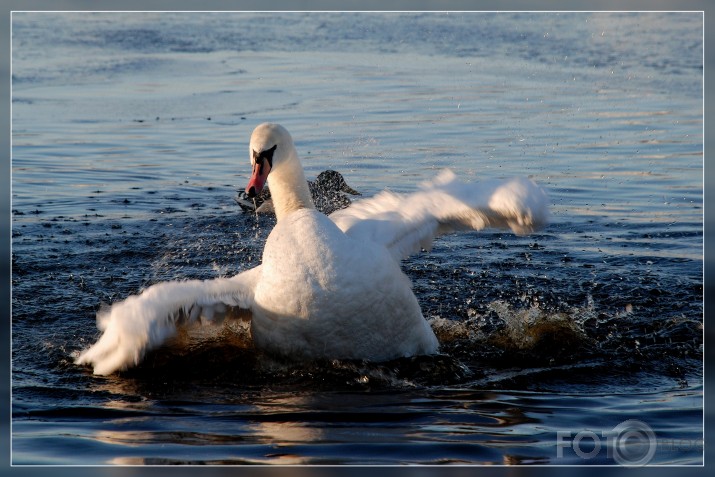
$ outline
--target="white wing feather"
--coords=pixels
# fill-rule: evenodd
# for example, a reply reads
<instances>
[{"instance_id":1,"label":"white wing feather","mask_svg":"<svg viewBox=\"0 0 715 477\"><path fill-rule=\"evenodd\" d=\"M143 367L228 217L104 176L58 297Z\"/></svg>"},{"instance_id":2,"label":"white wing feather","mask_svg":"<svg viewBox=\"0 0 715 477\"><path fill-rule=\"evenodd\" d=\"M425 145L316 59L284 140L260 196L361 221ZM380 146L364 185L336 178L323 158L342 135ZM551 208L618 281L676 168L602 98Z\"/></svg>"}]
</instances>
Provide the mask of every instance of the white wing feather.
<instances>
[{"instance_id":1,"label":"white wing feather","mask_svg":"<svg viewBox=\"0 0 715 477\"><path fill-rule=\"evenodd\" d=\"M453 172L445 170L433 181L423 184L417 192L410 194L381 193L372 198L356 202L346 209L335 212L329 216L347 235L363 240L370 240L384 245L398 261L423 249L430 249L435 236L453 231L467 229L480 230L489 227L510 229L515 233L521 235L533 232L544 226L548 219L548 199L546 193L531 180L524 178L467 183L461 182Z\"/></svg>"},{"instance_id":2,"label":"white wing feather","mask_svg":"<svg viewBox=\"0 0 715 477\"><path fill-rule=\"evenodd\" d=\"M228 306L250 309L253 303L254 289L260 273L260 266L231 277L203 281L197 280L163 282L151 286L138 295L131 296L99 312L97 316L97 326L103 333L99 340L77 358L76 363L93 365L95 374L104 375L138 364L147 351L158 347L174 335L180 325L212 319L217 312L224 312Z\"/></svg>"}]
</instances>

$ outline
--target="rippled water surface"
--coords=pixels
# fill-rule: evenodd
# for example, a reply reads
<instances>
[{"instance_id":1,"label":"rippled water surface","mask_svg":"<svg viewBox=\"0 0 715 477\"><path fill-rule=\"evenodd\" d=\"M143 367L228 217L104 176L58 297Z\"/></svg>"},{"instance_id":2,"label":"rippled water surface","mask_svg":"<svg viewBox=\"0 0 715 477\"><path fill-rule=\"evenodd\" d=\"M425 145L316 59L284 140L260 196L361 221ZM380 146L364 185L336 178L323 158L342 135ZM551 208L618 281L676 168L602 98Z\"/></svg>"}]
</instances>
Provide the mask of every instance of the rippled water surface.
<instances>
[{"instance_id":1,"label":"rippled water surface","mask_svg":"<svg viewBox=\"0 0 715 477\"><path fill-rule=\"evenodd\" d=\"M12 461L16 464L407 464L613 464L637 462L641 456L657 464L702 464L703 133L702 108L702 14L537 14L246 14L97 14L17 13L13 15ZM441 341L441 355L375 363L341 361L295 364L253 350L244 316L227 321L220 332L187 334L148 356L142 367L103 378L73 364L73 357L98 337L94 316L102 303L114 302L164 279L225 277L257 265L273 219L244 214L233 200L250 175L246 142L254 126L270 119L291 130L309 178L330 167L343 173L350 185L368 196L386 188L407 193L445 167L471 180L527 174L549 190L553 220L545 230L524 238L498 230L445 236L429 251L403 262L425 314ZM652 435L639 428L640 444L617 446L608 433L630 418L648 425Z\"/></svg>"}]
</instances>

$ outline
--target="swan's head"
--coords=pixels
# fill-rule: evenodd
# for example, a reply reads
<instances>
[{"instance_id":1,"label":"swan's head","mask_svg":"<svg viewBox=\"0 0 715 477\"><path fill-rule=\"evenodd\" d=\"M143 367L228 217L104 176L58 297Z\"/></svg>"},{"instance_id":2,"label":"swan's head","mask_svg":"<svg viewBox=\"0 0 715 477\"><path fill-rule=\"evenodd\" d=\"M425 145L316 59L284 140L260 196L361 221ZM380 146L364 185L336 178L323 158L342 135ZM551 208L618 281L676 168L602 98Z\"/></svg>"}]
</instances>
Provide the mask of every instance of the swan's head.
<instances>
[{"instance_id":1,"label":"swan's head","mask_svg":"<svg viewBox=\"0 0 715 477\"><path fill-rule=\"evenodd\" d=\"M256 127L251 136L249 150L253 172L246 188L246 194L250 197L255 197L262 192L269 174L273 170L289 159L294 153L294 147L292 138L286 129L277 124L263 123Z\"/></svg>"}]
</instances>

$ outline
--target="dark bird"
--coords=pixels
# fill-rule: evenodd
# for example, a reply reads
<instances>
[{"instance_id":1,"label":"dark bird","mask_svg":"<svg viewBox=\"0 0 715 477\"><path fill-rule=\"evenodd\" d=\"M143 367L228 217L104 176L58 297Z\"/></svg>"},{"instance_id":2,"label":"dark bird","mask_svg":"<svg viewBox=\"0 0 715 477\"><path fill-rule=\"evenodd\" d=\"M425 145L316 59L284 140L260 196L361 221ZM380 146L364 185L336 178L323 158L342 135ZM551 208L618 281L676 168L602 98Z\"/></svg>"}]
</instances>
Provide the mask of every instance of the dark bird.
<instances>
[{"instance_id":1,"label":"dark bird","mask_svg":"<svg viewBox=\"0 0 715 477\"><path fill-rule=\"evenodd\" d=\"M320 173L314 181L307 181L315 208L319 211L327 215L337 210L348 207L351 203L351 199L345 195L362 195L348 185L341 174L334 170L327 170ZM258 213L275 213L270 191L267 186L256 198L249 198L245 191L240 191L234 199L245 212Z\"/></svg>"}]
</instances>

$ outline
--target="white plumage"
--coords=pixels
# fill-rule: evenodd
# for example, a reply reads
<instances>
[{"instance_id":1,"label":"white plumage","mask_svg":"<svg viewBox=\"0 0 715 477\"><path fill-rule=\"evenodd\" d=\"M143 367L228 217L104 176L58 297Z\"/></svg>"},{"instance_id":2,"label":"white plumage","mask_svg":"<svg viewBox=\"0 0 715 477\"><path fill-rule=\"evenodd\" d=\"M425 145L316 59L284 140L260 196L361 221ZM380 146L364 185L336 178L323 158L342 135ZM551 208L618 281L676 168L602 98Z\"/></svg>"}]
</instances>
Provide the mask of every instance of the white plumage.
<instances>
[{"instance_id":1,"label":"white plumage","mask_svg":"<svg viewBox=\"0 0 715 477\"><path fill-rule=\"evenodd\" d=\"M385 191L372 198L357 202L347 209L336 211L330 217L346 234L352 237L377 243L385 246L396 260L400 260L423 249L429 250L435 237L450 232L469 229L480 230L488 227L509 229L520 235L528 234L544 226L548 218L548 200L542 189L531 180L523 178L484 181L480 183L462 183L452 171L445 170L433 181L422 184L419 191L408 195L401 195Z\"/></svg>"},{"instance_id":2,"label":"white plumage","mask_svg":"<svg viewBox=\"0 0 715 477\"><path fill-rule=\"evenodd\" d=\"M464 183L447 170L412 194L403 195L384 192L327 216L315 210L290 133L277 124L259 124L251 136L250 149L253 174L246 190L249 195L260 193L269 174L277 221L266 242L261 265L230 278L201 281L176 281L157 284L98 313L98 327L103 333L99 340L77 358L76 363L93 365L95 374L107 374L138 364L146 352L163 344L183 323L210 320L214 313L235 306L252 311L251 333L256 346L272 353L299 358L353 358L377 361L437 352L439 342L422 314L409 280L399 268L399 260L430 246L437 235L459 229L508 228L519 234L532 232L547 223L547 197L541 188L528 179Z\"/></svg>"}]
</instances>

